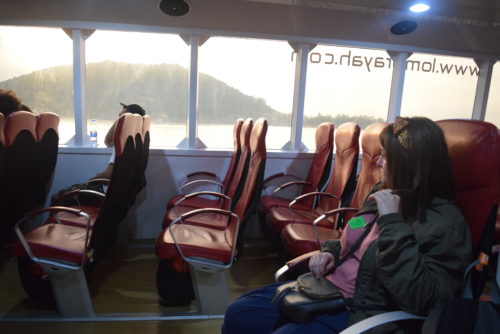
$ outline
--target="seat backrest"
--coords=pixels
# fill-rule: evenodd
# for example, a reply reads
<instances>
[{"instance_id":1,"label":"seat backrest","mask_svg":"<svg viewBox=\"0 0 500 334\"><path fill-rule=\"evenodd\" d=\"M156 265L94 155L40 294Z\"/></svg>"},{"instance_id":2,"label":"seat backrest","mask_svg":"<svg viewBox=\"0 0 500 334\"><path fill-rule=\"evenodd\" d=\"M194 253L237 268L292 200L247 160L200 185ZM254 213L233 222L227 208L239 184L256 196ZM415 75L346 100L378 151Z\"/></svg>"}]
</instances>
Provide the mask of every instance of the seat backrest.
<instances>
[{"instance_id":1,"label":"seat backrest","mask_svg":"<svg viewBox=\"0 0 500 334\"><path fill-rule=\"evenodd\" d=\"M311 183L303 186L300 193L303 194L321 190L324 186L329 177L331 168L334 142L334 124L327 122L318 125L315 134L315 142L316 146L308 174L306 177L305 181ZM309 197L302 203L310 207L312 206L313 197Z\"/></svg>"},{"instance_id":2,"label":"seat backrest","mask_svg":"<svg viewBox=\"0 0 500 334\"><path fill-rule=\"evenodd\" d=\"M15 237L13 225L26 213L30 210L34 193L33 187L34 177L36 170L35 160L36 156L36 116L32 113L24 111L18 111L10 114L5 118L4 133L5 139L4 168L2 178L0 181L0 210L1 215L0 234L0 244L2 245L12 241Z\"/></svg>"},{"instance_id":3,"label":"seat backrest","mask_svg":"<svg viewBox=\"0 0 500 334\"><path fill-rule=\"evenodd\" d=\"M461 209L470 227L473 245L477 249L483 233L489 233L490 245L493 240L494 230L498 204L500 200L500 138L498 130L494 124L473 120L443 120L437 122L444 132L452 164L454 193L456 202ZM488 220L491 226L485 230ZM487 251L491 246L486 245Z\"/></svg>"},{"instance_id":4,"label":"seat backrest","mask_svg":"<svg viewBox=\"0 0 500 334\"><path fill-rule=\"evenodd\" d=\"M266 157L266 138L268 123L265 118L260 118L254 123L250 138L250 150L251 154L246 175L244 184L241 195L233 211L237 215L240 217L240 225L238 233L238 253L241 254L242 249L244 232L248 219L254 212L258 204L261 194L264 177Z\"/></svg>"},{"instance_id":5,"label":"seat backrest","mask_svg":"<svg viewBox=\"0 0 500 334\"><path fill-rule=\"evenodd\" d=\"M53 176L57 161L59 136L58 137L59 116L56 114L47 112L37 116L36 133L37 142L36 161L36 179L34 187L36 188L36 193L33 199L33 207L41 206L45 203L46 197L51 185Z\"/></svg>"},{"instance_id":6,"label":"seat backrest","mask_svg":"<svg viewBox=\"0 0 500 334\"><path fill-rule=\"evenodd\" d=\"M232 207L234 207L239 199L245 179L251 152L250 147L250 136L254 124L253 119L249 118L243 123L240 134L241 150L240 157L236 166L232 181L229 186L225 192L226 195L232 199Z\"/></svg>"},{"instance_id":7,"label":"seat backrest","mask_svg":"<svg viewBox=\"0 0 500 334\"><path fill-rule=\"evenodd\" d=\"M228 188L232 181L241 153L241 133L242 127L244 122L243 119L238 119L235 123L233 129L233 150L228 168L225 176L222 182L224 189L228 189Z\"/></svg>"},{"instance_id":8,"label":"seat backrest","mask_svg":"<svg viewBox=\"0 0 500 334\"><path fill-rule=\"evenodd\" d=\"M388 124L384 122L377 122L366 127L363 133L361 143L362 147L361 168L358 178L355 190L349 205L350 207L361 208L363 202L375 184L381 181L381 169L377 164L381 154L381 148L379 136L382 131ZM351 218L355 213L346 213L345 221Z\"/></svg>"},{"instance_id":9,"label":"seat backrest","mask_svg":"<svg viewBox=\"0 0 500 334\"><path fill-rule=\"evenodd\" d=\"M4 126L4 120L5 122L4 116L1 112L0 114L0 185L2 179L4 162L5 146Z\"/></svg>"},{"instance_id":10,"label":"seat backrest","mask_svg":"<svg viewBox=\"0 0 500 334\"><path fill-rule=\"evenodd\" d=\"M150 135L151 118L147 115L143 116L141 140L142 148L141 146L140 155L138 185L136 191L136 193L140 192L146 185L145 171L147 166L149 157Z\"/></svg>"},{"instance_id":11,"label":"seat backrest","mask_svg":"<svg viewBox=\"0 0 500 334\"><path fill-rule=\"evenodd\" d=\"M338 208L341 200L346 196L349 190L349 185L355 183L355 178L357 170L357 166L359 151L359 142L360 128L358 124L351 122L343 124L335 130L335 142L336 150L332 174L328 185L325 192L333 194L340 198L323 198L320 203L318 209L323 212Z\"/></svg>"},{"instance_id":12,"label":"seat backrest","mask_svg":"<svg viewBox=\"0 0 500 334\"><path fill-rule=\"evenodd\" d=\"M106 192L106 196L100 210L93 227L93 231L91 241L91 246L94 251L94 260L101 259L114 244L116 240L117 227L125 217L130 207L130 198L135 195L136 176L135 169L137 165L135 139L139 128L142 134L142 125L143 121L141 116L137 114L126 113L119 117L114 134L114 139L115 161L109 185Z\"/></svg>"}]
</instances>

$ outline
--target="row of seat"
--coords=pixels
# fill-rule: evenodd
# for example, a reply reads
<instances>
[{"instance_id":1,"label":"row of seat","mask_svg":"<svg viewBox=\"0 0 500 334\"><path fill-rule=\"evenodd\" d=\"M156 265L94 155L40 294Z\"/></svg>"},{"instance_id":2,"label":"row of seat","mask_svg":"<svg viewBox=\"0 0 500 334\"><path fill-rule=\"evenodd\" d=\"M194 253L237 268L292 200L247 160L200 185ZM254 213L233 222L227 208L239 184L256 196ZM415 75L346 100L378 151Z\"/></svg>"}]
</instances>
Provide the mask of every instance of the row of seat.
<instances>
[{"instance_id":1,"label":"row of seat","mask_svg":"<svg viewBox=\"0 0 500 334\"><path fill-rule=\"evenodd\" d=\"M496 268L493 259L493 245L498 244L500 240L495 234L495 222L498 226L498 218L500 195L500 132L494 125L486 122L471 120L444 120L436 122L442 129L447 143L452 165L452 176L454 197L456 203L462 211L468 223L471 233L474 255L477 259L470 267L472 274L472 285L469 280L464 282L463 295L467 298L479 299L485 284L490 276L491 268ZM313 227L309 224L299 224L289 223L281 233L286 234L287 228L301 226L294 235L291 231L288 236L281 238L290 248L309 243L314 246L315 250L292 259L276 272L276 281L286 272L307 260L319 250L318 239L322 240L334 237L333 224L328 229L318 227L317 236L312 233ZM358 323L342 332L347 334L364 332L382 324L393 321L416 318L413 315L398 311L377 316ZM341 210L337 209L325 213L316 219L316 223ZM497 266L496 284L500 286L499 271ZM298 237L305 229L309 233ZM358 184L363 180L361 176Z\"/></svg>"},{"instance_id":2,"label":"row of seat","mask_svg":"<svg viewBox=\"0 0 500 334\"><path fill-rule=\"evenodd\" d=\"M59 119L58 115L51 113L43 113L38 116L30 112L24 111L10 113L6 118L0 113L0 211L1 215L0 232L0 247L8 245L15 239L14 224L29 211L37 207L43 206L51 183L57 160L58 146L58 131Z\"/></svg>"},{"instance_id":3,"label":"row of seat","mask_svg":"<svg viewBox=\"0 0 500 334\"><path fill-rule=\"evenodd\" d=\"M357 176L357 166L359 150L359 136L360 130L356 123L346 123L339 127L335 134L336 153L334 166L327 186L324 192L313 192L296 197L288 206L269 207L269 199L263 197L260 206L267 232L272 234L272 238L278 241L287 257L296 257L318 248L320 242L339 237L343 220L348 220L361 205L371 188L380 181L380 168L376 165L381 153L378 136L388 123L380 122L369 125L364 131L361 141L362 148L360 174ZM319 203L315 206L296 205L307 198L319 198ZM320 222L315 230L312 229L312 222L327 212L335 212L335 215L331 214Z\"/></svg>"},{"instance_id":4,"label":"row of seat","mask_svg":"<svg viewBox=\"0 0 500 334\"><path fill-rule=\"evenodd\" d=\"M26 292L35 299L54 297L60 313L65 316L94 316L85 276L85 269L106 255L114 244L117 237L117 228L135 201L136 196L145 185L144 173L147 165L149 152L149 137L150 117L127 113L120 117L114 132L114 141L115 159L111 179L95 181L105 183L107 188L105 194L88 190L78 190L70 192L64 196L77 196L81 194L92 194L102 199L101 205L73 205L69 207L51 207L30 213L27 217L16 225L16 232L20 241L12 246L12 253L19 258L18 264L22 282ZM33 263L41 266L50 277L52 292L46 290L51 286L40 287L40 278ZM51 215L40 225L33 228L26 223L31 219L47 212Z\"/></svg>"},{"instance_id":5,"label":"row of seat","mask_svg":"<svg viewBox=\"0 0 500 334\"><path fill-rule=\"evenodd\" d=\"M228 302L228 294L223 270L229 268L235 259L241 255L243 248L243 236L246 225L250 217L254 212L260 197L266 159L266 148L265 141L268 124L266 119L261 118L254 122L250 119L237 121L235 125L235 150L225 179L228 180L223 194L215 192L202 192L176 196L170 200L163 222L163 229L156 241L156 255L161 260L168 260L179 272L190 271L193 278L195 294L200 312L207 314L219 314L223 312ZM216 302L210 297L215 294L219 295ZM208 195L213 198L203 198ZM158 281L159 286L163 283Z\"/></svg>"}]
</instances>

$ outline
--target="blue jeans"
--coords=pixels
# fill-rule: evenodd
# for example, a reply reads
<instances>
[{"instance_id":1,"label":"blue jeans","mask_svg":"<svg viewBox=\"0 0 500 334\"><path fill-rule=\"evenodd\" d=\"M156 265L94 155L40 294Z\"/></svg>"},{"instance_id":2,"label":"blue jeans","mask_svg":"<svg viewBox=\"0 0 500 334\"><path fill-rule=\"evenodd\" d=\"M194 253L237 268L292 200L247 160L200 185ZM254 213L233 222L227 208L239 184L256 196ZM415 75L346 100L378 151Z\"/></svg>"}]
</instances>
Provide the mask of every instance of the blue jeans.
<instances>
[{"instance_id":1,"label":"blue jeans","mask_svg":"<svg viewBox=\"0 0 500 334\"><path fill-rule=\"evenodd\" d=\"M317 317L311 322L303 324L299 324L288 322L287 319L281 316L277 307L269 303L275 293L276 288L283 283L277 283L249 292L243 295L235 301L227 308L222 329L222 334L256 334L271 333L275 334L306 333L338 333L347 327L348 320L350 312L346 311L335 315L329 315L325 314Z\"/></svg>"}]
</instances>

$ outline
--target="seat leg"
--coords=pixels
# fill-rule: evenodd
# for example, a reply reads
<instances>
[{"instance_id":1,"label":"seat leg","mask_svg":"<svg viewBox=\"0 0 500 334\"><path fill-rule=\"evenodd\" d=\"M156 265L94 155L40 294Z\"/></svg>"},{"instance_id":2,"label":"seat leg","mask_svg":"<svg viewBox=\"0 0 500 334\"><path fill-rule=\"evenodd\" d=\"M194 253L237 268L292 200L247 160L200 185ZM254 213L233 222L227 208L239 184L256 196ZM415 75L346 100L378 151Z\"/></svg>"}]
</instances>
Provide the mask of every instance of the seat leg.
<instances>
[{"instance_id":1,"label":"seat leg","mask_svg":"<svg viewBox=\"0 0 500 334\"><path fill-rule=\"evenodd\" d=\"M194 265L190 265L191 273L198 310L203 314L209 315L224 314L229 302L229 296L225 273L225 269L206 270L206 267Z\"/></svg>"},{"instance_id":2,"label":"seat leg","mask_svg":"<svg viewBox=\"0 0 500 334\"><path fill-rule=\"evenodd\" d=\"M61 273L57 272L57 268L50 266L52 268L43 268L49 273L53 291L59 313L64 317L76 318L84 318L95 317L94 311L85 276L85 271L81 268L77 270L64 270Z\"/></svg>"}]
</instances>

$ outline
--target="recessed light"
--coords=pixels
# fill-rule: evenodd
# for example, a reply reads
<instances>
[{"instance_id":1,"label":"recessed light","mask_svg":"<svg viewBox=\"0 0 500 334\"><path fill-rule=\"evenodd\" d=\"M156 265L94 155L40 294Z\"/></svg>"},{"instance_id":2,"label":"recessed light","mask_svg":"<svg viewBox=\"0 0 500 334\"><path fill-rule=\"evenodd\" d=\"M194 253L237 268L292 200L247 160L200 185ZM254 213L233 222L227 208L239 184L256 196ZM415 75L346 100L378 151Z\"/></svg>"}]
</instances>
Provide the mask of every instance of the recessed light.
<instances>
[{"instance_id":1,"label":"recessed light","mask_svg":"<svg viewBox=\"0 0 500 334\"><path fill-rule=\"evenodd\" d=\"M424 3L417 3L413 5L408 9L411 11L417 13L421 13L426 11L430 9L430 6Z\"/></svg>"}]
</instances>

